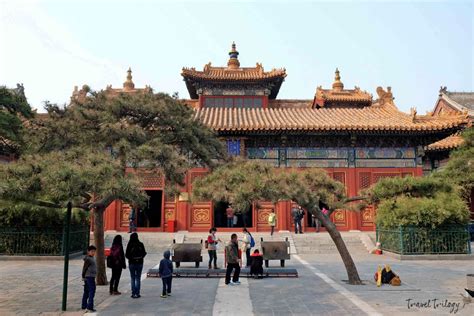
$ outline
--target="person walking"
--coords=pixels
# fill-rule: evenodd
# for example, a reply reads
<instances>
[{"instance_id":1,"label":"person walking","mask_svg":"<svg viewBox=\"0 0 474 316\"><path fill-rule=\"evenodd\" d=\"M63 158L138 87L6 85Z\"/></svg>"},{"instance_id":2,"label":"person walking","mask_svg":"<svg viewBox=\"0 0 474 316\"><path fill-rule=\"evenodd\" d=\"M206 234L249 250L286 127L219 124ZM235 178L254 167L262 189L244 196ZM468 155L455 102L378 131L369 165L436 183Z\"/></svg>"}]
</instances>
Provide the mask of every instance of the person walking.
<instances>
[{"instance_id":1,"label":"person walking","mask_svg":"<svg viewBox=\"0 0 474 316\"><path fill-rule=\"evenodd\" d=\"M312 221L312 226L315 227L316 232L319 232L320 230L320 222L317 218L315 214L313 214L311 215Z\"/></svg>"},{"instance_id":2,"label":"person walking","mask_svg":"<svg viewBox=\"0 0 474 316\"><path fill-rule=\"evenodd\" d=\"M238 254L239 249L238 248L238 243L237 234L233 233L229 242L226 247L226 256L227 266L225 280L225 285L239 285L240 283L239 279L240 271L240 260ZM231 274L233 270L235 270L233 276L231 282Z\"/></svg>"},{"instance_id":3,"label":"person walking","mask_svg":"<svg viewBox=\"0 0 474 316\"><path fill-rule=\"evenodd\" d=\"M276 224L276 216L275 211L273 208L271 212L269 215L268 219L268 223L271 229L271 236L273 236L274 231Z\"/></svg>"},{"instance_id":4,"label":"person walking","mask_svg":"<svg viewBox=\"0 0 474 316\"><path fill-rule=\"evenodd\" d=\"M291 209L291 213L293 218L295 229L295 234L298 234L298 231L301 235L302 233L301 221L303 217L303 212L301 206L297 205L299 206L296 206Z\"/></svg>"},{"instance_id":5,"label":"person walking","mask_svg":"<svg viewBox=\"0 0 474 316\"><path fill-rule=\"evenodd\" d=\"M212 266L211 267L212 261L214 264L214 269L218 269L217 264L217 246L219 242L223 242L216 236L217 229L214 227L209 230L209 234L207 240L209 258L209 262L208 267L210 270Z\"/></svg>"},{"instance_id":6,"label":"person walking","mask_svg":"<svg viewBox=\"0 0 474 316\"><path fill-rule=\"evenodd\" d=\"M118 291L118 287L123 269L126 269L125 256L122 241L122 235L116 235L113 240L112 245L110 250L110 254L107 258L107 265L112 271L112 275L110 281L110 287L109 289L110 295L119 295L122 293Z\"/></svg>"},{"instance_id":7,"label":"person walking","mask_svg":"<svg viewBox=\"0 0 474 316\"><path fill-rule=\"evenodd\" d=\"M81 307L84 311L86 308L88 312L97 312L94 308L94 300L96 289L96 285L95 280L97 273L97 269L96 262L94 257L96 252L96 247L92 245L87 248L87 254L84 259L84 262L82 272L82 278L84 282L84 288Z\"/></svg>"},{"instance_id":8,"label":"person walking","mask_svg":"<svg viewBox=\"0 0 474 316\"><path fill-rule=\"evenodd\" d=\"M227 223L227 227L230 228L234 227L234 216L235 214L231 204L230 203L227 209L226 208Z\"/></svg>"},{"instance_id":9,"label":"person walking","mask_svg":"<svg viewBox=\"0 0 474 316\"><path fill-rule=\"evenodd\" d=\"M251 259L250 253L251 249L251 241L252 237L248 230L245 228L243 228L244 237L242 240L242 247L241 250L243 251L241 252L246 254L246 263L245 268L250 267Z\"/></svg>"},{"instance_id":10,"label":"person walking","mask_svg":"<svg viewBox=\"0 0 474 316\"><path fill-rule=\"evenodd\" d=\"M171 254L169 250L166 250L163 255L164 258L160 261L159 268L159 274L162 280L163 285L161 298L166 298L167 296L171 296L171 288L172 280L173 266L172 262L170 259Z\"/></svg>"},{"instance_id":11,"label":"person walking","mask_svg":"<svg viewBox=\"0 0 474 316\"><path fill-rule=\"evenodd\" d=\"M135 207L131 207L130 209L129 218L129 232L127 233L131 233L136 232L136 227L135 223L136 217L136 209Z\"/></svg>"},{"instance_id":12,"label":"person walking","mask_svg":"<svg viewBox=\"0 0 474 316\"><path fill-rule=\"evenodd\" d=\"M137 232L130 235L130 239L126 249L125 257L129 260L129 269L131 277L131 282L132 298L141 298L140 292L141 282L141 275L143 268L144 258L147 254L144 247L143 243L139 241Z\"/></svg>"}]
</instances>

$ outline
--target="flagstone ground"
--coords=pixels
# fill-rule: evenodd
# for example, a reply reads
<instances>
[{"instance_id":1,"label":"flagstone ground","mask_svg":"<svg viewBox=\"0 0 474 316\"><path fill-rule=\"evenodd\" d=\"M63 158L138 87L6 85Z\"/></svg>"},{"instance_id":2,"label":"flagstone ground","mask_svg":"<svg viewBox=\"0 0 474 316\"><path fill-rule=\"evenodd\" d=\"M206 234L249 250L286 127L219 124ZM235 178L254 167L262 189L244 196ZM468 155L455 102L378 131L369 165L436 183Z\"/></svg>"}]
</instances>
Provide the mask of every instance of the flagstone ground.
<instances>
[{"instance_id":1,"label":"flagstone ground","mask_svg":"<svg viewBox=\"0 0 474 316\"><path fill-rule=\"evenodd\" d=\"M474 302L464 306L461 295L466 284L466 273L474 273L474 261L399 261L392 258L361 253L355 253L354 258L362 279L367 280L363 286L351 286L342 281L347 278L341 258L336 254L298 255L309 264L304 266L295 256L285 265L289 267L297 267L300 278L272 278L260 280L249 279L247 284L231 287L223 285L221 279L208 279L174 278L173 283L173 296L165 299L160 299L161 287L161 279L149 278L142 282L142 299L132 299L129 295L129 275L127 270L124 271L120 286L123 296L109 296L107 286L98 287L96 298L96 305L99 315L210 315L219 309L219 298L236 297L228 303L235 311L235 315L245 315L241 312L250 305L253 315L365 315L364 311L314 273L310 266L314 267L362 301L367 303L378 313L386 315L474 315ZM61 261L0 261L0 315L60 315L63 265ZM68 303L68 315L83 315L79 309L82 292L82 283L80 277L82 259L73 259L70 268ZM401 276L402 286L398 288L389 286L376 287L372 280L378 264L388 264ZM144 272L158 263L161 258L161 254L149 254L146 259ZM428 306L422 308L408 307L408 302L411 298L411 303L426 303ZM221 255L218 260L221 266L223 259ZM447 303L455 306L448 308Z\"/></svg>"}]
</instances>

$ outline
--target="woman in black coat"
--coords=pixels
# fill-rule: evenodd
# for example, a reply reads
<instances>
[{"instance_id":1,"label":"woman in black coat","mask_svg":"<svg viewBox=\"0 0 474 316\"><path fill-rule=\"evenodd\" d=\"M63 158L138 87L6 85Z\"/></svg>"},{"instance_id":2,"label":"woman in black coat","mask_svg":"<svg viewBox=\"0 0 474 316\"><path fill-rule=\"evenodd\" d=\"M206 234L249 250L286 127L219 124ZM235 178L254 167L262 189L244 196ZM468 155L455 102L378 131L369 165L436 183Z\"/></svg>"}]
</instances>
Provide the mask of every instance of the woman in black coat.
<instances>
[{"instance_id":1,"label":"woman in black coat","mask_svg":"<svg viewBox=\"0 0 474 316\"><path fill-rule=\"evenodd\" d=\"M122 270L126 268L125 257L122 241L122 236L117 234L114 238L110 252L110 254L107 258L107 266L112 269L112 275L110 281L110 295L119 295L122 293L118 291L118 287L122 272Z\"/></svg>"}]
</instances>

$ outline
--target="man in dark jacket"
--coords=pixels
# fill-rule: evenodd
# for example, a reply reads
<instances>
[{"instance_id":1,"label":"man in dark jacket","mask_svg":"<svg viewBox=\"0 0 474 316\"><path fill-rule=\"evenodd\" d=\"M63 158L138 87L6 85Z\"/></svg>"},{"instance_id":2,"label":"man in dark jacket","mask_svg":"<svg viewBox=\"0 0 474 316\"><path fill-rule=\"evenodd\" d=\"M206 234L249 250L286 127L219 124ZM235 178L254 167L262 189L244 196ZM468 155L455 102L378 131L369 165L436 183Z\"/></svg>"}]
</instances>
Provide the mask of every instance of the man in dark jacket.
<instances>
[{"instance_id":1,"label":"man in dark jacket","mask_svg":"<svg viewBox=\"0 0 474 316\"><path fill-rule=\"evenodd\" d=\"M240 272L240 259L238 255L238 241L237 236L235 233L231 235L231 240L226 247L226 255L227 267L225 279L225 285L236 285L240 284L239 278ZM235 271L233 275L232 282L230 280L231 273L235 268Z\"/></svg>"},{"instance_id":2,"label":"man in dark jacket","mask_svg":"<svg viewBox=\"0 0 474 316\"><path fill-rule=\"evenodd\" d=\"M131 276L131 282L132 298L137 298L141 297L140 293L141 279L141 275L143 268L144 257L146 256L146 252L143 243L139 241L137 232L130 235L130 239L126 249L125 257L129 260L129 268Z\"/></svg>"},{"instance_id":3,"label":"man in dark jacket","mask_svg":"<svg viewBox=\"0 0 474 316\"><path fill-rule=\"evenodd\" d=\"M171 287L172 281L173 265L171 260L170 259L170 252L171 251L167 250L164 253L164 258L160 261L159 268L159 274L162 280L163 288L161 297L166 298L167 296L171 296Z\"/></svg>"},{"instance_id":4,"label":"man in dark jacket","mask_svg":"<svg viewBox=\"0 0 474 316\"><path fill-rule=\"evenodd\" d=\"M87 250L87 256L83 259L84 263L82 271L82 278L84 282L84 289L82 301L82 309L86 309L90 312L95 312L94 305L94 298L96 289L95 278L97 274L97 268L95 258L96 247L91 245Z\"/></svg>"}]
</instances>

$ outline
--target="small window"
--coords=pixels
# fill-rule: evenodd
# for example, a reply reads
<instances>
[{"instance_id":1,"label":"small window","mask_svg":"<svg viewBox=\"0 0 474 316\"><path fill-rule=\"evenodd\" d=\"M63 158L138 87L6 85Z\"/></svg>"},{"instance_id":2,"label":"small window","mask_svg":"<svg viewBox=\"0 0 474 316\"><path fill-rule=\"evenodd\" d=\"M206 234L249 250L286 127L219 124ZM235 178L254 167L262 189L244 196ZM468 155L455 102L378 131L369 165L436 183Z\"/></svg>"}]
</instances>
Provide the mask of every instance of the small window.
<instances>
[{"instance_id":1,"label":"small window","mask_svg":"<svg viewBox=\"0 0 474 316\"><path fill-rule=\"evenodd\" d=\"M244 98L244 107L247 108L252 108L253 106L253 99L251 98Z\"/></svg>"},{"instance_id":2,"label":"small window","mask_svg":"<svg viewBox=\"0 0 474 316\"><path fill-rule=\"evenodd\" d=\"M205 97L204 102L205 107L209 107L210 108L215 107L215 103L214 98L206 98Z\"/></svg>"},{"instance_id":3,"label":"small window","mask_svg":"<svg viewBox=\"0 0 474 316\"><path fill-rule=\"evenodd\" d=\"M254 107L259 108L261 108L263 105L262 99L260 98L255 98L254 101Z\"/></svg>"},{"instance_id":4,"label":"small window","mask_svg":"<svg viewBox=\"0 0 474 316\"><path fill-rule=\"evenodd\" d=\"M242 108L243 106L243 99L239 97L240 98L235 98L234 101L234 107L237 108Z\"/></svg>"},{"instance_id":5,"label":"small window","mask_svg":"<svg viewBox=\"0 0 474 316\"><path fill-rule=\"evenodd\" d=\"M233 104L233 99L231 98L225 98L225 107L228 108L232 108Z\"/></svg>"},{"instance_id":6,"label":"small window","mask_svg":"<svg viewBox=\"0 0 474 316\"><path fill-rule=\"evenodd\" d=\"M215 100L215 106L218 107L223 107L224 99L220 97L216 98L214 98Z\"/></svg>"}]
</instances>

